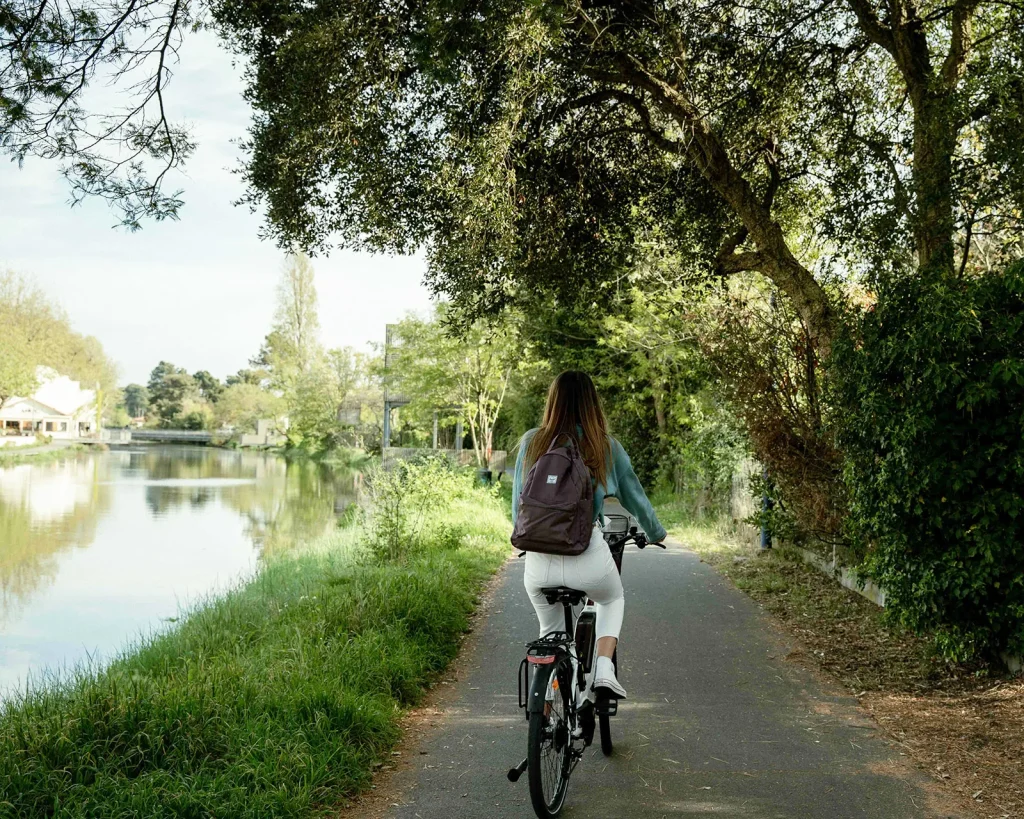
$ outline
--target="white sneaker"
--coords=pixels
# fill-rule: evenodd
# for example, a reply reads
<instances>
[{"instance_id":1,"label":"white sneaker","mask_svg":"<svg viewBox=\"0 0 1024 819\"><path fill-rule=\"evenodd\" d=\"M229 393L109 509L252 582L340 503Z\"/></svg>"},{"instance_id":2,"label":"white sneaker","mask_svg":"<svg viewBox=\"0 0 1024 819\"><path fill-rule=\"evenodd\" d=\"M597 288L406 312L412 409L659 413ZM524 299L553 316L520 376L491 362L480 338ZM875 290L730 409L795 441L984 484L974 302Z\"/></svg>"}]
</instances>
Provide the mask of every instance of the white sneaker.
<instances>
[{"instance_id":1,"label":"white sneaker","mask_svg":"<svg viewBox=\"0 0 1024 819\"><path fill-rule=\"evenodd\" d=\"M626 692L617 679L611 658L598 656L592 688L595 692L605 689L609 697L620 699L626 699Z\"/></svg>"}]
</instances>

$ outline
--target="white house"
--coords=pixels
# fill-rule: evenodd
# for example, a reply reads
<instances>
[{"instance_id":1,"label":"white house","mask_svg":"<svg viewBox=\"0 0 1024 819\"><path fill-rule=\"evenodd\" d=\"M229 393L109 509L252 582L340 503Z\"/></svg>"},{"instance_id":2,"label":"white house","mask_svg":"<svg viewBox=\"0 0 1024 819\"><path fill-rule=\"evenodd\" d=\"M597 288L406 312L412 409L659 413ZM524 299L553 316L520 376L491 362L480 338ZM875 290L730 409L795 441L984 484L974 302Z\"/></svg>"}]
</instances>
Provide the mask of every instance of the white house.
<instances>
[{"instance_id":1,"label":"white house","mask_svg":"<svg viewBox=\"0 0 1024 819\"><path fill-rule=\"evenodd\" d=\"M92 435L96 430L96 391L82 389L79 383L48 368L40 367L37 371L37 378L40 385L31 397L10 397L0 410L0 426L5 436L34 436L37 432L57 438L74 438Z\"/></svg>"}]
</instances>

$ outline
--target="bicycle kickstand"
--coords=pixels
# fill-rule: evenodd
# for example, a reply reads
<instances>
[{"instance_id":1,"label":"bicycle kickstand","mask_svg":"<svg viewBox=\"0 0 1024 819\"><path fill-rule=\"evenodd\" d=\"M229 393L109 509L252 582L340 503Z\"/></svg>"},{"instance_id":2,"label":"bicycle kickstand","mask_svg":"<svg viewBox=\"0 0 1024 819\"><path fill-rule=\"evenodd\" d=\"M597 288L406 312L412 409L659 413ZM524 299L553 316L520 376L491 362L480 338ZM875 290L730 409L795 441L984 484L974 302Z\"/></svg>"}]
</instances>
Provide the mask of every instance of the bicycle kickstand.
<instances>
[{"instance_id":1,"label":"bicycle kickstand","mask_svg":"<svg viewBox=\"0 0 1024 819\"><path fill-rule=\"evenodd\" d=\"M515 767L510 769L507 774L508 781L515 783L527 769L528 765L528 759L525 759Z\"/></svg>"}]
</instances>

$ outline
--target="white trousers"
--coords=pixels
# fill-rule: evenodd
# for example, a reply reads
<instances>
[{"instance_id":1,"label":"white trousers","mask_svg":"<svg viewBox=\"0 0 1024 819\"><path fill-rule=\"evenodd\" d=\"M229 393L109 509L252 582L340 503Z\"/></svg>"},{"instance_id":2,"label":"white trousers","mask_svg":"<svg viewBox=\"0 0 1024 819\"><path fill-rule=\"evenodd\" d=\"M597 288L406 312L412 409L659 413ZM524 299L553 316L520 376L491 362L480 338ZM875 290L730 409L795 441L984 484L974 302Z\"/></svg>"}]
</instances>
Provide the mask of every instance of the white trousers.
<instances>
[{"instance_id":1,"label":"white trousers","mask_svg":"<svg viewBox=\"0 0 1024 819\"><path fill-rule=\"evenodd\" d=\"M581 555L567 557L530 552L526 553L525 576L524 584L539 619L541 638L552 631L565 631L564 609L560 603L549 604L540 589L546 587L562 586L585 591L596 604L595 637L618 637L623 622L624 600L621 579L601 530L595 523L588 549Z\"/></svg>"}]
</instances>

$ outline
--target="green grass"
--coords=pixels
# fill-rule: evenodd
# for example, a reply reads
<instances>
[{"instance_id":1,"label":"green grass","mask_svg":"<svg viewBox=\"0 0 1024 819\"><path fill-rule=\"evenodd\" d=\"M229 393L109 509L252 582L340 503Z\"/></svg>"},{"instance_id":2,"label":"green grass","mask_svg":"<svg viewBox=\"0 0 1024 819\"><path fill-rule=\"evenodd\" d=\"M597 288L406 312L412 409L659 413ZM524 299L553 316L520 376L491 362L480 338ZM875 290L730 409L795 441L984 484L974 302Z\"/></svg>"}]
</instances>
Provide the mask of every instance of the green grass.
<instances>
[{"instance_id":1,"label":"green grass","mask_svg":"<svg viewBox=\"0 0 1024 819\"><path fill-rule=\"evenodd\" d=\"M0 467L14 466L27 463L38 464L61 460L77 456L86 450L84 445L76 444L61 449L41 451L47 444L39 444L8 450L0 450Z\"/></svg>"},{"instance_id":2,"label":"green grass","mask_svg":"<svg viewBox=\"0 0 1024 819\"><path fill-rule=\"evenodd\" d=\"M435 676L454 658L482 585L507 556L508 520L500 502L487 491L474 491L459 499L434 524L445 536L423 543L400 563L381 565L360 557L358 529L342 530L297 555L276 558L251 582L194 610L175 630L139 644L101 673L80 673L10 702L0 711L0 817L301 817L329 815L350 796L367 787L375 764L387 758L399 735L398 722L402 709L418 701Z\"/></svg>"}]
</instances>

